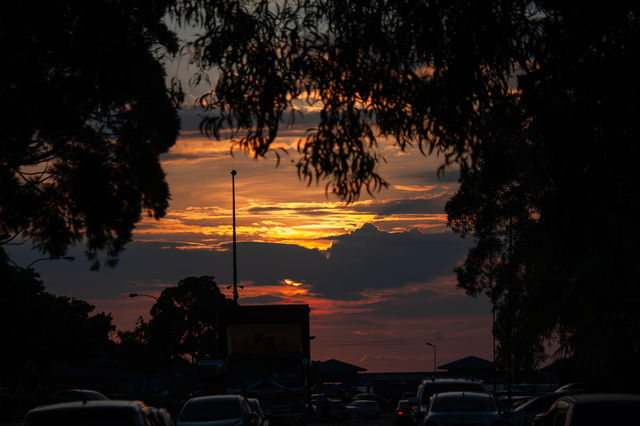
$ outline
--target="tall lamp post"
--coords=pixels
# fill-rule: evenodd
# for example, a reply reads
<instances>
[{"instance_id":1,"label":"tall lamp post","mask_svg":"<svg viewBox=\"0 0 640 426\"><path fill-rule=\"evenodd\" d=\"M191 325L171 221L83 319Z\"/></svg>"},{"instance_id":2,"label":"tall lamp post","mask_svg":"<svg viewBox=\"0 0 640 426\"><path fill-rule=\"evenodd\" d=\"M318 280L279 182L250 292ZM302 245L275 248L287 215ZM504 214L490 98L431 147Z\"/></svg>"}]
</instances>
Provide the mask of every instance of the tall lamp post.
<instances>
[{"instance_id":1,"label":"tall lamp post","mask_svg":"<svg viewBox=\"0 0 640 426\"><path fill-rule=\"evenodd\" d=\"M425 344L428 346L432 346L433 348L433 356L434 364L433 373L435 377L436 369L437 369L436 364L437 366L436 357L436 345L428 342Z\"/></svg>"},{"instance_id":2,"label":"tall lamp post","mask_svg":"<svg viewBox=\"0 0 640 426\"><path fill-rule=\"evenodd\" d=\"M233 292L234 304L238 305L237 273L236 250L236 225L235 202L235 176L237 173L236 169L231 171L232 179L232 199L233 221Z\"/></svg>"}]
</instances>

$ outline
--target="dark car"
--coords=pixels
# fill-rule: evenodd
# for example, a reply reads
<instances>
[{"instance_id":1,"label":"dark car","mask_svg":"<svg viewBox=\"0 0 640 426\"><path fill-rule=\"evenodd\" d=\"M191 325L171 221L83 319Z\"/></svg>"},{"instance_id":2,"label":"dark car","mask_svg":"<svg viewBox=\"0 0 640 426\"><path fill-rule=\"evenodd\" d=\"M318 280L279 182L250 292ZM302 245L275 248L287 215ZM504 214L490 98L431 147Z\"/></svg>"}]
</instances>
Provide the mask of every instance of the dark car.
<instances>
[{"instance_id":1,"label":"dark car","mask_svg":"<svg viewBox=\"0 0 640 426\"><path fill-rule=\"evenodd\" d=\"M436 379L434 380L425 380L420 386L417 393L418 407L416 414L415 421L416 424L422 424L423 421L428 411L431 397L436 394L446 392L458 391L473 392L484 392L484 387L482 383L470 380L458 379Z\"/></svg>"},{"instance_id":2,"label":"dark car","mask_svg":"<svg viewBox=\"0 0 640 426\"><path fill-rule=\"evenodd\" d=\"M94 400L90 401L79 401L60 403L36 407L28 412L25 416L23 426L111 426L115 425L122 426L144 426L153 425L152 410L140 401Z\"/></svg>"},{"instance_id":3,"label":"dark car","mask_svg":"<svg viewBox=\"0 0 640 426\"><path fill-rule=\"evenodd\" d=\"M382 410L388 409L391 407L391 403L386 399L381 396L376 394L366 393L362 393L354 396L352 400L363 400L376 401Z\"/></svg>"},{"instance_id":4,"label":"dark car","mask_svg":"<svg viewBox=\"0 0 640 426\"><path fill-rule=\"evenodd\" d=\"M484 392L465 392L450 392L438 393L433 396L424 424L426 426L451 426L455 425L476 426L503 426L504 424L502 417L499 412L495 399L491 394Z\"/></svg>"},{"instance_id":5,"label":"dark car","mask_svg":"<svg viewBox=\"0 0 640 426\"><path fill-rule=\"evenodd\" d=\"M533 425L538 426L591 426L614 425L637 425L640 411L640 395L624 394L596 393L592 394L579 394L562 397L555 401L547 413L536 416Z\"/></svg>"},{"instance_id":6,"label":"dark car","mask_svg":"<svg viewBox=\"0 0 640 426\"><path fill-rule=\"evenodd\" d=\"M412 424L413 412L412 408L408 400L404 399L398 400L398 403L395 412L394 411L393 424L395 426L407 426Z\"/></svg>"},{"instance_id":7,"label":"dark car","mask_svg":"<svg viewBox=\"0 0 640 426\"><path fill-rule=\"evenodd\" d=\"M240 395L212 395L208 396L196 397L187 401L182 408L176 422L178 426L214 426L249 425L256 426L258 421L258 415L251 408L246 398Z\"/></svg>"}]
</instances>

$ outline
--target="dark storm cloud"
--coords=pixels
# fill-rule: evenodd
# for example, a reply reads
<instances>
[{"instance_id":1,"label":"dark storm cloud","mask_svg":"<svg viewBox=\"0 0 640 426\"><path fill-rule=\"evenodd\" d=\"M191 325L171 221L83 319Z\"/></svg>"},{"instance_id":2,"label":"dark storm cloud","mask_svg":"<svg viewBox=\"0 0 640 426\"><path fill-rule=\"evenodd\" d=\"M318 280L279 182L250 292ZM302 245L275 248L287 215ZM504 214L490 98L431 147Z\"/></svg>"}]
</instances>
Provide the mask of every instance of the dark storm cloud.
<instances>
[{"instance_id":1,"label":"dark storm cloud","mask_svg":"<svg viewBox=\"0 0 640 426\"><path fill-rule=\"evenodd\" d=\"M320 121L320 112L308 112L301 115L298 111L292 114L288 113L283 116L284 122L281 126L281 134L286 132L287 129L294 128L306 130L308 128L317 125ZM181 124L181 130L185 132L195 131L199 131L201 121L206 116L212 113L205 113L202 107L196 106L183 106L180 112Z\"/></svg>"},{"instance_id":2,"label":"dark storm cloud","mask_svg":"<svg viewBox=\"0 0 640 426\"><path fill-rule=\"evenodd\" d=\"M379 216L406 215L444 214L444 206L449 199L449 195L442 195L431 198L421 197L402 199L375 201L344 206L337 206L332 210L328 210L324 207L320 207L316 208L307 206L259 206L248 209L249 213L255 214L284 211L291 212L301 215L314 216L325 215L335 213L335 209L341 209L345 211L369 214L374 214Z\"/></svg>"},{"instance_id":3,"label":"dark storm cloud","mask_svg":"<svg viewBox=\"0 0 640 426\"><path fill-rule=\"evenodd\" d=\"M389 233L381 231L369 223L356 231L335 238L335 242L328 252L329 256L326 272L317 288L323 294L334 296L341 294L356 298L356 293L366 288L377 289L399 286L411 282L425 282L444 275L451 275L454 267L464 256L469 246L468 242L451 233L433 234L424 234L416 230L399 233Z\"/></svg>"},{"instance_id":4,"label":"dark storm cloud","mask_svg":"<svg viewBox=\"0 0 640 426\"><path fill-rule=\"evenodd\" d=\"M375 226L368 224L353 232L335 237L333 246L326 252L293 245L249 242L238 244L238 281L247 285L256 286L277 285L284 277L303 283L305 288L320 296L337 300L363 301L363 291L370 289L396 289L408 283L426 282L442 276L450 276L457 262L463 259L469 243L452 234L423 234L418 231L391 233L380 231ZM47 289L53 293L90 299L126 297L129 292L161 291L164 286L175 286L180 280L189 276L213 275L219 284L226 285L232 281L232 251L217 251L197 249L181 250L174 244L133 242L128 245L117 268L91 272L79 249L71 253L79 259L75 262L44 262L37 264L37 270L42 272ZM445 308L437 306L436 299L453 308L463 299L434 297L429 292L419 294L422 301L434 300L428 309L434 312ZM398 307L398 313L418 312L425 307L407 297L405 308ZM27 264L38 256L23 249L15 259L19 264ZM393 308L375 305L370 307L381 310Z\"/></svg>"},{"instance_id":5,"label":"dark storm cloud","mask_svg":"<svg viewBox=\"0 0 640 426\"><path fill-rule=\"evenodd\" d=\"M433 198L426 198L422 197L418 198L394 200L378 201L354 205L351 209L359 212L376 214L380 216L384 216L408 214L444 214L444 204L449 200L448 194Z\"/></svg>"},{"instance_id":6,"label":"dark storm cloud","mask_svg":"<svg viewBox=\"0 0 640 426\"><path fill-rule=\"evenodd\" d=\"M256 285L272 285L285 277L304 283L317 295L340 300L361 300L364 289L396 288L411 282L425 282L446 275L451 275L456 263L463 259L469 243L452 234L424 234L416 230L408 232L392 233L381 231L370 223L353 232L335 237L333 246L326 252L285 244L255 243L243 243L238 246L238 269L241 279L251 281Z\"/></svg>"},{"instance_id":7,"label":"dark storm cloud","mask_svg":"<svg viewBox=\"0 0 640 426\"><path fill-rule=\"evenodd\" d=\"M439 176L436 172L432 170L419 172L403 174L403 177L413 179L420 181L425 184L443 184L441 183L453 184L458 183L459 175L459 170L446 170L443 174Z\"/></svg>"}]
</instances>

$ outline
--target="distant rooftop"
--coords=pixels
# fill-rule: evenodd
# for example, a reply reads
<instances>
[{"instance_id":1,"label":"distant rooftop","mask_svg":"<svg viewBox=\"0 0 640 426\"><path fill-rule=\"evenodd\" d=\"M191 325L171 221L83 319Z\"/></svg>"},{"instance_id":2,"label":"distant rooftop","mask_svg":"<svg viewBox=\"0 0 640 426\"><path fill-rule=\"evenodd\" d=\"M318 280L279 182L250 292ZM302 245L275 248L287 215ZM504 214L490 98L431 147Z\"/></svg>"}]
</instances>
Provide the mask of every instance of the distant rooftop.
<instances>
[{"instance_id":1,"label":"distant rooftop","mask_svg":"<svg viewBox=\"0 0 640 426\"><path fill-rule=\"evenodd\" d=\"M474 356L470 356L439 366L438 365L438 369L446 370L475 369L493 369L494 365L493 362Z\"/></svg>"}]
</instances>

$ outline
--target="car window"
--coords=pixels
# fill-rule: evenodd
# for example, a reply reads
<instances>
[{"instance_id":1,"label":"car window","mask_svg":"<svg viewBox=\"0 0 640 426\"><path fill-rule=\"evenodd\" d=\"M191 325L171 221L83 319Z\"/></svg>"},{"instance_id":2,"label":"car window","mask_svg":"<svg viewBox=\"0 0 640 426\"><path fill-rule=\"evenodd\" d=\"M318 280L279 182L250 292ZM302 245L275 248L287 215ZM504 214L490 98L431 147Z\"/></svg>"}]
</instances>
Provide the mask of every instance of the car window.
<instances>
[{"instance_id":1,"label":"car window","mask_svg":"<svg viewBox=\"0 0 640 426\"><path fill-rule=\"evenodd\" d=\"M140 426L140 418L137 413L131 410L120 410L106 409L102 410L92 409L90 410L70 410L48 411L32 413L25 419L24 426L57 426L61 425L70 426L110 426L114 425L131 426Z\"/></svg>"},{"instance_id":2,"label":"car window","mask_svg":"<svg viewBox=\"0 0 640 426\"><path fill-rule=\"evenodd\" d=\"M489 398L480 398L464 396L459 397L434 398L431 408L431 411L436 412L487 412L496 411L496 407L494 401Z\"/></svg>"},{"instance_id":3,"label":"car window","mask_svg":"<svg viewBox=\"0 0 640 426\"><path fill-rule=\"evenodd\" d=\"M479 392L483 392L484 388L482 384L470 382L428 382L423 385L422 392L420 396L420 401L421 405L428 405L430 397L435 394L440 393L454 391Z\"/></svg>"},{"instance_id":4,"label":"car window","mask_svg":"<svg viewBox=\"0 0 640 426\"><path fill-rule=\"evenodd\" d=\"M397 409L405 409L409 408L409 404L408 401L402 400L398 403Z\"/></svg>"},{"instance_id":5,"label":"car window","mask_svg":"<svg viewBox=\"0 0 640 426\"><path fill-rule=\"evenodd\" d=\"M237 401L226 399L210 399L189 401L180 414L180 421L185 422L198 422L224 420L242 417L240 406Z\"/></svg>"}]
</instances>

